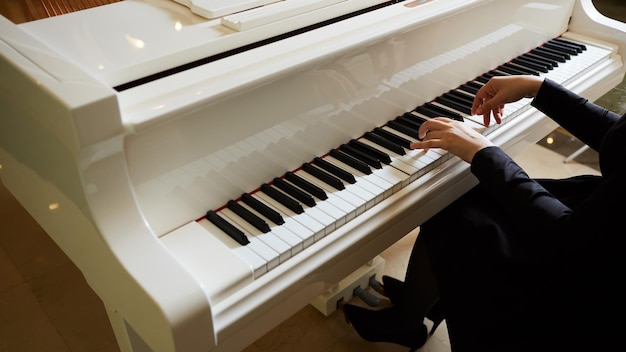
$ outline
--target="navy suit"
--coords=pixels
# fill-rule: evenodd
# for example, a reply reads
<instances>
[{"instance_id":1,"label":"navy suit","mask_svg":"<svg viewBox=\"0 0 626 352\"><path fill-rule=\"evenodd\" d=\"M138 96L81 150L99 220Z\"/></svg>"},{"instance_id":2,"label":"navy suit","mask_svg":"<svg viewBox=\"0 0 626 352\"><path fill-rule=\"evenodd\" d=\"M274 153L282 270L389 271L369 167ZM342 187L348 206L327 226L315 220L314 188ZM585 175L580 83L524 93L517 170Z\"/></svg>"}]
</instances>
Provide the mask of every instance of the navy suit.
<instances>
[{"instance_id":1,"label":"navy suit","mask_svg":"<svg viewBox=\"0 0 626 352\"><path fill-rule=\"evenodd\" d=\"M596 351L626 351L622 336L626 336L624 308L626 272L626 116L621 117L574 94L552 81L546 80L531 104L599 153L601 176L579 176L561 180L533 179L498 147L488 147L478 152L472 161L471 170L481 183L422 225L416 245L425 244L437 282L454 351L567 351L585 348ZM406 281L420 282L413 275L409 264Z\"/></svg>"}]
</instances>

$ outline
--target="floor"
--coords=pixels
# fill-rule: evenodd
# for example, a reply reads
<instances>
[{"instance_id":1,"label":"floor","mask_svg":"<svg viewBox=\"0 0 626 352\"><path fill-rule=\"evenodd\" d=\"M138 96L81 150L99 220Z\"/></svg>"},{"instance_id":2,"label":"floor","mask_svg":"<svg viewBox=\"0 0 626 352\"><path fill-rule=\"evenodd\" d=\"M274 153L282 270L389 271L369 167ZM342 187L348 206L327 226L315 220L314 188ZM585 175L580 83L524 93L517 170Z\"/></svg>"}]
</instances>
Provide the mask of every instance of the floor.
<instances>
[{"instance_id":1,"label":"floor","mask_svg":"<svg viewBox=\"0 0 626 352\"><path fill-rule=\"evenodd\" d=\"M5 352L110 352L119 351L101 302L89 287L79 271L64 254L0 183L0 217L2 224L0 235L0 351ZM311 306L307 306L247 348L245 352L286 351L406 351L399 346L385 343L368 343L359 338L351 327L346 324L341 314L334 314L326 318ZM557 130L516 159L532 176L549 177L566 177L574 174L597 173L597 154L588 150L571 162L564 164L564 158L581 146L580 142ZM416 235L417 229L381 254L386 260L385 273L399 278L403 277L407 258ZM626 84L622 84L599 100L599 104L618 112L626 112ZM434 335L420 351L437 352L450 351L444 322ZM18 22L28 20L23 14L25 7L22 2L2 0L0 4L0 13ZM620 0L597 1L599 8L611 16L624 20L626 16L626 5Z\"/></svg>"}]
</instances>

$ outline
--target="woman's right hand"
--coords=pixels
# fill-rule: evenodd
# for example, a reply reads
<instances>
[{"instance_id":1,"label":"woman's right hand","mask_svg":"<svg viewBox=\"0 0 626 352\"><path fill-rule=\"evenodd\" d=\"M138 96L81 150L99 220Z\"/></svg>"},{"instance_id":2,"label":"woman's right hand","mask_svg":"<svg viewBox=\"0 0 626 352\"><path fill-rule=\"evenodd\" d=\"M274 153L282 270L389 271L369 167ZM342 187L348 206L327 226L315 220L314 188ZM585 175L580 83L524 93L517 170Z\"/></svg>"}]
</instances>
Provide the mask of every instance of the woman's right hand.
<instances>
[{"instance_id":1,"label":"woman's right hand","mask_svg":"<svg viewBox=\"0 0 626 352\"><path fill-rule=\"evenodd\" d=\"M501 123L505 103L513 102L525 97L534 97L537 93L543 82L543 78L536 76L529 76L497 76L492 78L476 93L471 111L472 115L483 115L484 123L487 127L490 123L490 116L492 114L497 124Z\"/></svg>"}]
</instances>

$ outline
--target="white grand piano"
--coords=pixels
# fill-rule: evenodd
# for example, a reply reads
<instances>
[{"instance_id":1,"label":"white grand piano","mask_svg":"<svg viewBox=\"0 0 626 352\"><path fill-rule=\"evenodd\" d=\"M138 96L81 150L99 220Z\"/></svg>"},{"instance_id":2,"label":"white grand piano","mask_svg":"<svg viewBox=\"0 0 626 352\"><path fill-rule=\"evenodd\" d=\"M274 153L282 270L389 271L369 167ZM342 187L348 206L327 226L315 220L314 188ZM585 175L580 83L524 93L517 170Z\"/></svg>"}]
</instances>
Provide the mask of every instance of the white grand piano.
<instances>
[{"instance_id":1,"label":"white grand piano","mask_svg":"<svg viewBox=\"0 0 626 352\"><path fill-rule=\"evenodd\" d=\"M589 0L464 0L400 1L350 0L221 1L130 0L16 25L0 16L0 179L73 261L105 304L122 351L232 351L244 348L437 212L476 183L465 163L440 151L411 151L403 147L417 124L432 113L463 119L513 155L549 133L556 125L523 102L509 105L503 125L486 127L465 112L464 102L489 74L516 74L530 68L593 100L621 82L625 71L622 59L626 53L626 25L600 15ZM287 195L290 185L305 194Z\"/></svg>"}]
</instances>

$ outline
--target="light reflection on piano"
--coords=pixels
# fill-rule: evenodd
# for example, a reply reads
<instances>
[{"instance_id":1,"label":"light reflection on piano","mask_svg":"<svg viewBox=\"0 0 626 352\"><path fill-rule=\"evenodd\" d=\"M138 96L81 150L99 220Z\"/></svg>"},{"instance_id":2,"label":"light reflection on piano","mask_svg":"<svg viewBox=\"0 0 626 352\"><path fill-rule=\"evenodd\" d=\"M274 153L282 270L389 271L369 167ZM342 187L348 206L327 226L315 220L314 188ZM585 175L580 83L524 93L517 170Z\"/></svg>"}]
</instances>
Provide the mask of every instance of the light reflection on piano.
<instances>
[{"instance_id":1,"label":"light reflection on piano","mask_svg":"<svg viewBox=\"0 0 626 352\"><path fill-rule=\"evenodd\" d=\"M593 100L621 81L624 71L620 55L625 52L624 25L598 16L589 0L507 1L432 1L417 7L401 2L228 56L144 81L145 77L294 29L293 18L269 24L257 30L236 32L221 27L220 20L204 20L168 0L130 0L18 26L1 20L0 67L8 76L1 84L3 106L11 112L0 118L0 176L7 187L79 267L107 307L121 348L192 351L241 349L420 224L475 183L465 164L439 151L410 151L395 145L377 146L378 137L391 138L397 145L415 138L411 134L421 119L432 116L425 106L447 104L437 96L467 103L478 82L467 82L558 36L586 45L588 49L544 74ZM456 113L512 155L550 132L555 125L523 103L507 105L505 124L487 127L456 105ZM288 170L324 191L312 190L315 206L304 204L302 214L281 204L259 188L266 182L271 189ZM378 167L346 164L345 146L353 139L385 151L393 160ZM241 209L228 200L257 215L261 212L239 198L245 193L281 214L284 225L266 219L267 233L240 219ZM301 166L321 167L317 156L351 173L357 181L353 184L345 179L323 182ZM251 243L243 247L202 216L210 209L244 231ZM146 46L130 50L125 35L142 41ZM59 28L66 28L74 35L58 39ZM126 82L144 82L119 90ZM24 95L42 104L27 104ZM289 175L285 182L304 182ZM355 0L341 2L353 7Z\"/></svg>"}]
</instances>

